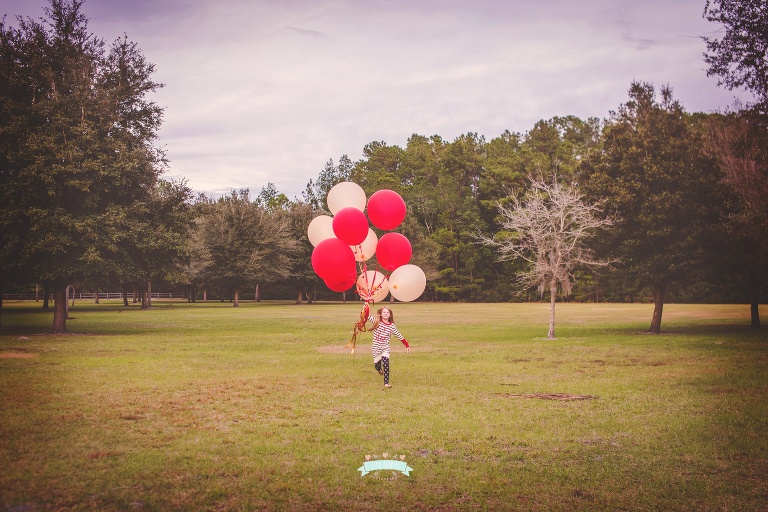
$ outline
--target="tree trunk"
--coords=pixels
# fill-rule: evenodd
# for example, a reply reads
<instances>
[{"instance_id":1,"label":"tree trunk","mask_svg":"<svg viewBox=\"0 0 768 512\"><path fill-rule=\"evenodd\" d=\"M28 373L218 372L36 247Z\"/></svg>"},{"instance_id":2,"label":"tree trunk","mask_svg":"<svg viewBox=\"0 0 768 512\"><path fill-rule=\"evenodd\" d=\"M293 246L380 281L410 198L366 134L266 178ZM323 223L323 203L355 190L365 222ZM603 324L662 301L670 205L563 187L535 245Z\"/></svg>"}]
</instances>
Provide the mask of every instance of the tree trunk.
<instances>
[{"instance_id":1,"label":"tree trunk","mask_svg":"<svg viewBox=\"0 0 768 512\"><path fill-rule=\"evenodd\" d=\"M204 288L203 293L203 302L207 302L207 288Z\"/></svg>"},{"instance_id":2,"label":"tree trunk","mask_svg":"<svg viewBox=\"0 0 768 512\"><path fill-rule=\"evenodd\" d=\"M298 288L297 298L296 300L296 304L302 304L303 292L304 291L300 288Z\"/></svg>"},{"instance_id":3,"label":"tree trunk","mask_svg":"<svg viewBox=\"0 0 768 512\"><path fill-rule=\"evenodd\" d=\"M65 284L53 283L54 313L53 325L52 327L51 334L63 334L67 333L66 323L67 315L67 305L68 301L67 294L68 288Z\"/></svg>"},{"instance_id":4,"label":"tree trunk","mask_svg":"<svg viewBox=\"0 0 768 512\"><path fill-rule=\"evenodd\" d=\"M750 300L751 322L751 328L761 328L759 313L760 280L753 276L750 285Z\"/></svg>"},{"instance_id":5,"label":"tree trunk","mask_svg":"<svg viewBox=\"0 0 768 512\"><path fill-rule=\"evenodd\" d=\"M257 283L255 286L255 302L260 302L260 285Z\"/></svg>"},{"instance_id":6,"label":"tree trunk","mask_svg":"<svg viewBox=\"0 0 768 512\"><path fill-rule=\"evenodd\" d=\"M549 329L547 337L549 339L555 339L555 308L557 292L557 281L553 278L550 284L550 316Z\"/></svg>"},{"instance_id":7,"label":"tree trunk","mask_svg":"<svg viewBox=\"0 0 768 512\"><path fill-rule=\"evenodd\" d=\"M39 284L36 284L35 287L35 302L39 302L39 295L38 297L39 291Z\"/></svg>"},{"instance_id":8,"label":"tree trunk","mask_svg":"<svg viewBox=\"0 0 768 512\"><path fill-rule=\"evenodd\" d=\"M49 309L50 285L51 286L49 282L44 282L43 287L44 285L44 298L43 302L42 309Z\"/></svg>"},{"instance_id":9,"label":"tree trunk","mask_svg":"<svg viewBox=\"0 0 768 512\"><path fill-rule=\"evenodd\" d=\"M66 289L66 296L65 294L66 300L66 306L65 308L66 312L66 316L67 320L69 317L68 313L69 307L69 294L70 286L67 286Z\"/></svg>"},{"instance_id":10,"label":"tree trunk","mask_svg":"<svg viewBox=\"0 0 768 512\"><path fill-rule=\"evenodd\" d=\"M233 299L233 307L239 307L239 288L236 287L234 290Z\"/></svg>"},{"instance_id":11,"label":"tree trunk","mask_svg":"<svg viewBox=\"0 0 768 512\"><path fill-rule=\"evenodd\" d=\"M1 281L0 284L0 330L2 327L2 313L3 295L3 285Z\"/></svg>"},{"instance_id":12,"label":"tree trunk","mask_svg":"<svg viewBox=\"0 0 768 512\"><path fill-rule=\"evenodd\" d=\"M141 309L151 309L151 281L147 279L146 286L146 290L142 294L142 304Z\"/></svg>"},{"instance_id":13,"label":"tree trunk","mask_svg":"<svg viewBox=\"0 0 768 512\"><path fill-rule=\"evenodd\" d=\"M127 287L124 283L122 286L122 293L123 303L124 307L129 307L128 298L128 292Z\"/></svg>"},{"instance_id":14,"label":"tree trunk","mask_svg":"<svg viewBox=\"0 0 768 512\"><path fill-rule=\"evenodd\" d=\"M654 297L654 309L652 321L650 326L648 332L654 334L659 334L661 325L665 294L665 284L659 284L654 289L653 295Z\"/></svg>"},{"instance_id":15,"label":"tree trunk","mask_svg":"<svg viewBox=\"0 0 768 512\"><path fill-rule=\"evenodd\" d=\"M99 291L98 287L96 287L95 294L94 304L100 304L99 299ZM109 289L108 287L107 289Z\"/></svg>"}]
</instances>

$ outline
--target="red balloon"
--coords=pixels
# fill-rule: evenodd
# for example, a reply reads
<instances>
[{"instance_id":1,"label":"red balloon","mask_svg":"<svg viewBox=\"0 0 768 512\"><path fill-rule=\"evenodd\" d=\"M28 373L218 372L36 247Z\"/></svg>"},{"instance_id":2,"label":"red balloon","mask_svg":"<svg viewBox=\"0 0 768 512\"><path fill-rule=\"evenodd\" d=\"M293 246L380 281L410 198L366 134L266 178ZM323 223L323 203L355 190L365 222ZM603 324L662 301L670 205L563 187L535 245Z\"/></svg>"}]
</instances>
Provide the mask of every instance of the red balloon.
<instances>
[{"instance_id":1,"label":"red balloon","mask_svg":"<svg viewBox=\"0 0 768 512\"><path fill-rule=\"evenodd\" d=\"M356 282L356 276L353 275L350 279L340 282L331 282L325 281L326 286L333 291L338 292L343 292L349 290Z\"/></svg>"},{"instance_id":2,"label":"red balloon","mask_svg":"<svg viewBox=\"0 0 768 512\"><path fill-rule=\"evenodd\" d=\"M368 234L369 227L368 220L363 212L356 208L352 207L346 207L336 212L333 218L332 225L335 236L349 245L359 245L365 240Z\"/></svg>"},{"instance_id":3,"label":"red balloon","mask_svg":"<svg viewBox=\"0 0 768 512\"><path fill-rule=\"evenodd\" d=\"M391 232L384 235L380 238L376 250L376 258L380 265L388 271L392 271L401 266L408 263L412 255L412 247L408 239L400 233Z\"/></svg>"},{"instance_id":4,"label":"red balloon","mask_svg":"<svg viewBox=\"0 0 768 512\"><path fill-rule=\"evenodd\" d=\"M330 238L320 242L313 250L311 260L312 266L317 275L326 281L330 282L339 283L345 281L356 274L356 261L353 251L347 243L337 238Z\"/></svg>"},{"instance_id":5,"label":"red balloon","mask_svg":"<svg viewBox=\"0 0 768 512\"><path fill-rule=\"evenodd\" d=\"M406 214L406 207L404 201L400 195L391 190L384 189L376 192L369 198L367 206L368 217L375 226L383 230L390 230L395 228L401 224L405 218Z\"/></svg>"}]
</instances>

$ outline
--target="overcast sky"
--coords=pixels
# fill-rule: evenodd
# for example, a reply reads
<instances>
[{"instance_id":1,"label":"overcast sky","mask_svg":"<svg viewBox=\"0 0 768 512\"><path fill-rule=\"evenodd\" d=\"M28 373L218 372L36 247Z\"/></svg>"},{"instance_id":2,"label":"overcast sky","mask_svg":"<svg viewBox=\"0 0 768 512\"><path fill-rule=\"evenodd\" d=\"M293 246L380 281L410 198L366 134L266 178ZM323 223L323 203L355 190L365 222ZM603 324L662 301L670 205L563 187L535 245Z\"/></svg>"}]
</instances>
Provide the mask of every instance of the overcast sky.
<instances>
[{"instance_id":1,"label":"overcast sky","mask_svg":"<svg viewBox=\"0 0 768 512\"><path fill-rule=\"evenodd\" d=\"M82 9L94 34L111 42L124 33L140 47L146 59L156 65L155 80L166 85L152 99L166 109L160 141L171 163L165 178L184 178L195 191L218 195L234 188L250 188L254 195L269 181L290 198L300 197L309 179L315 179L330 158L337 164L341 154L359 161L364 145L375 140L404 147L411 134L438 135L448 142L469 131L493 140L506 130L525 133L539 120L568 115L605 118L625 100L632 80L670 85L687 111L711 112L733 104L734 95L706 76L701 35L712 35L718 27L702 19L704 0L201 0L86 0ZM0 0L0 14L41 17L46 0Z\"/></svg>"}]
</instances>

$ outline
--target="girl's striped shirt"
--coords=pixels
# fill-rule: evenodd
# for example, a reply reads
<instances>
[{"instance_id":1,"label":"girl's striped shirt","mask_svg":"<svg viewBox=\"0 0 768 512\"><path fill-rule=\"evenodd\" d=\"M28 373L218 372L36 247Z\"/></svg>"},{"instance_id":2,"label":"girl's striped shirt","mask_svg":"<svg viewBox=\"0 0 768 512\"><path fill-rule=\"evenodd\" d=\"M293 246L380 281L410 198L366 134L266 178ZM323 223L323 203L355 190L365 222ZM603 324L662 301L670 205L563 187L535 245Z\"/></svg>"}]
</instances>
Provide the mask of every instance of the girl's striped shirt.
<instances>
[{"instance_id":1,"label":"girl's striped shirt","mask_svg":"<svg viewBox=\"0 0 768 512\"><path fill-rule=\"evenodd\" d=\"M393 334L402 342L405 338L398 330L394 323L386 323L382 320L373 332L372 351L374 359L374 362L378 362L382 357L390 357L390 338ZM370 315L369 321L374 322L375 318Z\"/></svg>"}]
</instances>

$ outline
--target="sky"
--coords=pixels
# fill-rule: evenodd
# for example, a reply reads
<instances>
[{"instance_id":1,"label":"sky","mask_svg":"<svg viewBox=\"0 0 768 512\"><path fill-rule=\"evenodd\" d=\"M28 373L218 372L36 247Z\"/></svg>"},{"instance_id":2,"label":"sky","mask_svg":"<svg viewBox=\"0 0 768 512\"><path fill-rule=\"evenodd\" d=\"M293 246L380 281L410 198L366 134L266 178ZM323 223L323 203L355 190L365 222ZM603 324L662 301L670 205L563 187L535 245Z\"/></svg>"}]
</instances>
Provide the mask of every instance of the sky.
<instances>
[{"instance_id":1,"label":"sky","mask_svg":"<svg viewBox=\"0 0 768 512\"><path fill-rule=\"evenodd\" d=\"M310 180L315 180L330 159L336 164L343 154L360 161L365 145L376 140L404 148L411 135L438 136L449 142L470 131L491 140L506 131L525 133L539 120L568 115L606 119L626 101L631 81L651 82L657 89L666 84L688 112L711 112L729 107L740 94L717 86L717 78L706 76L702 36L717 37L718 26L703 19L704 0L250 0L85 0L82 8L93 34L110 42L124 35L137 44L146 59L157 67L153 79L165 85L149 97L166 110L158 144L170 160L164 179L184 179L193 190L215 196L248 187L254 196L270 182L290 199L299 198ZM0 0L0 14L41 17L47 0Z\"/></svg>"}]
</instances>

